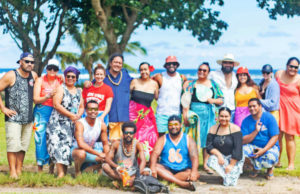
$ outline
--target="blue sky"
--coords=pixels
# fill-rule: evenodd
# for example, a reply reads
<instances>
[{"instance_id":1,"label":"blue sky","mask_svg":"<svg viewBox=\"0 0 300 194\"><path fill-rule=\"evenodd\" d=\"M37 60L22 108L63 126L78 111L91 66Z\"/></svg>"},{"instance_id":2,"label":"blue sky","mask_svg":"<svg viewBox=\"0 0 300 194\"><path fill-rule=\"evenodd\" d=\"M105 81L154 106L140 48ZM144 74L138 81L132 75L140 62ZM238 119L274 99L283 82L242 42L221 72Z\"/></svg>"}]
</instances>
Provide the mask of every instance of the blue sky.
<instances>
[{"instance_id":1,"label":"blue sky","mask_svg":"<svg viewBox=\"0 0 300 194\"><path fill-rule=\"evenodd\" d=\"M155 68L162 68L166 57L169 55L176 55L181 65L180 68L197 68L200 63L207 60L213 68L218 68L217 59L221 59L225 53L233 53L242 66L246 66L250 69L256 69L267 63L271 64L276 69L280 69L285 68L285 64L288 58L292 56L300 57L299 46L300 48L300 40L299 36L300 32L300 17L291 18L287 19L286 16L277 18L277 20L271 20L268 16L267 11L258 8L255 0L225 0L225 5L217 8L221 13L219 18L228 23L228 27L219 40L215 45L211 45L206 41L200 42L187 31L183 31L179 32L173 29L163 30L156 28L146 30L142 27L136 30L129 41L139 41L148 51L148 56L125 56L125 62L134 67L138 67L139 63L143 61L147 61L154 65ZM13 68L19 66L15 63L21 52L9 36L1 34L0 41L1 68ZM62 43L58 50L62 50L77 51L75 44L71 42L70 38L66 38Z\"/></svg>"}]
</instances>

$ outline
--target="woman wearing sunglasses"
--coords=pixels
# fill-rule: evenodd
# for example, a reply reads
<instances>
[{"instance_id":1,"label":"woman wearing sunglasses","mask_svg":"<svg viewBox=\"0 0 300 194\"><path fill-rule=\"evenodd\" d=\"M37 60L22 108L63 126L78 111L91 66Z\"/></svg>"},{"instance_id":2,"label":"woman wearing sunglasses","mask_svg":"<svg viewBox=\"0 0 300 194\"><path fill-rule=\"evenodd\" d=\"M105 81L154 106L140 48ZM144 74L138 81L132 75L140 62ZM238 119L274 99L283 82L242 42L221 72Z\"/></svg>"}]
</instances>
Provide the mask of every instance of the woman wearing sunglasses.
<instances>
[{"instance_id":1,"label":"woman wearing sunglasses","mask_svg":"<svg viewBox=\"0 0 300 194\"><path fill-rule=\"evenodd\" d=\"M243 171L243 166L244 162L242 144L243 137L240 128L236 124L230 123L231 117L231 111L228 107L223 107L219 109L219 117L218 115L219 124L212 126L207 137L207 151L211 155L208 160L208 166L214 169L222 178L224 186L235 186L240 175Z\"/></svg>"},{"instance_id":2,"label":"woman wearing sunglasses","mask_svg":"<svg viewBox=\"0 0 300 194\"><path fill-rule=\"evenodd\" d=\"M271 113L275 118L278 124L279 124L279 107L280 91L279 86L275 79L273 79L273 69L271 65L267 64L262 67L262 71L263 79L260 81L259 86L259 91L261 99L260 100L264 109L265 110Z\"/></svg>"},{"instance_id":3,"label":"woman wearing sunglasses","mask_svg":"<svg viewBox=\"0 0 300 194\"><path fill-rule=\"evenodd\" d=\"M50 156L50 161L56 164L58 177L60 178L66 175L67 170L67 166L71 164L71 147L73 138L73 134L75 123L82 115L84 110L83 101L81 93L81 89L75 87L75 84L79 77L80 72L76 68L69 66L64 72L65 80L65 84L57 88L57 91L53 98L53 105L55 109L52 111L46 131L47 138L47 149Z\"/></svg>"},{"instance_id":4,"label":"woman wearing sunglasses","mask_svg":"<svg viewBox=\"0 0 300 194\"><path fill-rule=\"evenodd\" d=\"M157 99L158 97L158 92L159 88L157 82L150 78L150 74L155 68L146 62L142 62L139 66L140 78L133 79L130 85L131 99L129 105L129 119L135 122L137 129L135 136L135 138L141 142L144 148L145 158L146 156L146 161L149 161L152 150L158 138L158 133L157 129L155 116L153 111L151 107L151 104L154 98Z\"/></svg>"},{"instance_id":5,"label":"woman wearing sunglasses","mask_svg":"<svg viewBox=\"0 0 300 194\"><path fill-rule=\"evenodd\" d=\"M204 149L202 150L203 160L203 166L205 171L209 174L213 174L213 172L207 165L207 161L209 156L206 151L206 141L208 132L210 127L215 124L215 115L216 111L215 108L223 104L223 94L216 82L207 78L210 71L210 67L208 63L204 62L199 66L198 71L198 79L193 81L188 84L182 97L183 115L185 127L185 132L189 134L194 139L197 144L198 149L200 152L200 147Z\"/></svg>"},{"instance_id":6,"label":"woman wearing sunglasses","mask_svg":"<svg viewBox=\"0 0 300 194\"><path fill-rule=\"evenodd\" d=\"M33 97L35 105L34 112L34 124L33 128L35 131L35 135L36 159L38 167L38 172L42 172L44 164L49 164L49 155L47 151L46 138L46 127L53 109L53 97L56 93L57 89L62 83L61 77L57 76L59 68L59 62L55 59L50 59L46 68L46 74L36 80L34 87L34 95ZM54 165L50 165L49 172L53 174Z\"/></svg>"},{"instance_id":7,"label":"woman wearing sunglasses","mask_svg":"<svg viewBox=\"0 0 300 194\"><path fill-rule=\"evenodd\" d=\"M286 147L288 158L288 165L287 170L294 170L294 163L296 152L296 148L295 135L300 135L300 76L298 73L299 63L299 59L295 57L292 57L288 59L286 66L286 70L281 70L277 71L275 76L278 83L280 87L280 109L279 114L280 123L279 121L280 132L279 139L280 151L282 151L282 138L284 134L286 142Z\"/></svg>"}]
</instances>

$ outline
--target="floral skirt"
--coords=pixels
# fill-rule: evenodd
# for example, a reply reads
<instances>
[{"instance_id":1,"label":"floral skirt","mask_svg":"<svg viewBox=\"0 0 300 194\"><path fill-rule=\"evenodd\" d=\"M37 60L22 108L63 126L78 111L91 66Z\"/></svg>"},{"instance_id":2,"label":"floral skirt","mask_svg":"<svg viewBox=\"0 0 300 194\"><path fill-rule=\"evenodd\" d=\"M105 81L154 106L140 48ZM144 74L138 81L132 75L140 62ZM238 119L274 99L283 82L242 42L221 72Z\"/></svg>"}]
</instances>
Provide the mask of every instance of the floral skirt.
<instances>
[{"instance_id":1,"label":"floral skirt","mask_svg":"<svg viewBox=\"0 0 300 194\"><path fill-rule=\"evenodd\" d=\"M226 186L233 186L237 185L237 181L239 177L243 172L244 156L242 160L236 162L235 166L234 166L230 172L226 174L225 171L226 166L230 164L231 156L232 155L225 156L223 155L225 163L222 165L219 164L218 159L215 155L210 155L207 165L216 171L223 179L223 184Z\"/></svg>"},{"instance_id":2,"label":"floral skirt","mask_svg":"<svg viewBox=\"0 0 300 194\"><path fill-rule=\"evenodd\" d=\"M156 142L158 138L158 133L157 129L155 116L153 111L151 107L147 107L141 104L137 103L133 101L130 101L129 106L129 119L134 122L136 123L137 129L135 136L136 139L143 144L144 151L145 153L146 161L149 161L150 157L150 155Z\"/></svg>"}]
</instances>

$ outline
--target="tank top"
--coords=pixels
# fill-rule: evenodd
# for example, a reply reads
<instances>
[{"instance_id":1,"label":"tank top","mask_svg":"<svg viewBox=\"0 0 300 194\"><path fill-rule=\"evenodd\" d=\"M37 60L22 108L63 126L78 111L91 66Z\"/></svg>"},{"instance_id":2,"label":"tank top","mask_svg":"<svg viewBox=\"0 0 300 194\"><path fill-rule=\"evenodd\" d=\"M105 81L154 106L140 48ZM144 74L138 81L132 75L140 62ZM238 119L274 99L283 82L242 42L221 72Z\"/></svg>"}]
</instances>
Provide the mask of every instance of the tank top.
<instances>
[{"instance_id":1,"label":"tank top","mask_svg":"<svg viewBox=\"0 0 300 194\"><path fill-rule=\"evenodd\" d=\"M97 141L101 134L101 121L100 119L96 119L94 126L90 126L86 120L86 118L80 118L82 119L78 120L81 124L82 123L84 128L83 135L84 142L88 144L89 146L94 147L95 142ZM75 147L79 147L78 146L76 139L74 138L73 142L73 146Z\"/></svg>"},{"instance_id":2,"label":"tank top","mask_svg":"<svg viewBox=\"0 0 300 194\"><path fill-rule=\"evenodd\" d=\"M10 118L6 116L5 117L5 121L9 122L13 122L21 124L27 124L33 121L33 92L34 80L31 72L28 77L29 78L25 78L20 75L17 70L12 70L15 72L16 78L14 85L5 89L5 106L9 109L16 111L17 113L16 115Z\"/></svg>"},{"instance_id":3,"label":"tank top","mask_svg":"<svg viewBox=\"0 0 300 194\"><path fill-rule=\"evenodd\" d=\"M149 93L136 90L133 90L131 94L131 100L135 101L135 102L143 105L147 107L150 107L152 102L154 98L154 94Z\"/></svg>"},{"instance_id":4,"label":"tank top","mask_svg":"<svg viewBox=\"0 0 300 194\"><path fill-rule=\"evenodd\" d=\"M252 88L251 92L247 94L242 94L237 90L235 94L236 106L237 107L248 107L248 101L252 98L257 98L257 95L254 88Z\"/></svg>"},{"instance_id":5,"label":"tank top","mask_svg":"<svg viewBox=\"0 0 300 194\"><path fill-rule=\"evenodd\" d=\"M165 140L164 147L161 153L161 158L160 163L174 171L178 172L192 167L191 162L189 155L188 144L188 137L186 133L182 133L182 135L178 143L176 144L173 142L168 134L165 135Z\"/></svg>"},{"instance_id":6,"label":"tank top","mask_svg":"<svg viewBox=\"0 0 300 194\"><path fill-rule=\"evenodd\" d=\"M137 140L135 139L133 139L133 143L132 147L131 154L130 156L126 156L124 153L123 146L122 148L123 141L121 138L117 152L115 155L114 160L114 162L120 166L127 168L132 168L130 167L138 168L137 159L135 152L136 152L136 148Z\"/></svg>"},{"instance_id":7,"label":"tank top","mask_svg":"<svg viewBox=\"0 0 300 194\"><path fill-rule=\"evenodd\" d=\"M162 79L163 77L162 85L159 91L159 95L157 103L157 114L166 115L170 116L171 115L179 115L180 113L180 101L182 89L182 83L180 75L177 71L176 75L172 77L167 74L167 72L162 72Z\"/></svg>"},{"instance_id":8,"label":"tank top","mask_svg":"<svg viewBox=\"0 0 300 194\"><path fill-rule=\"evenodd\" d=\"M56 77L53 84L51 86L49 83L46 75L45 74L42 78L42 83L41 87L40 96L43 97L50 93L61 84L61 82L58 77ZM53 98L48 98L44 103L43 101L42 105L49 106L53 107Z\"/></svg>"}]
</instances>

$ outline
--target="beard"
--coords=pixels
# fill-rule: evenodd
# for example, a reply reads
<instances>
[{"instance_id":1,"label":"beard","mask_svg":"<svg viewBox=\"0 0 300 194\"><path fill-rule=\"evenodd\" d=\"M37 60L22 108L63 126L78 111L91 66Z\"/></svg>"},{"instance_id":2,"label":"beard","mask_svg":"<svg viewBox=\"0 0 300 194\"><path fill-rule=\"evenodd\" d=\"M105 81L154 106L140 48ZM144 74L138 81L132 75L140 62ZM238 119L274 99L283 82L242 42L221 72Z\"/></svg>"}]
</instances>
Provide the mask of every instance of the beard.
<instances>
[{"instance_id":1,"label":"beard","mask_svg":"<svg viewBox=\"0 0 300 194\"><path fill-rule=\"evenodd\" d=\"M127 144L131 144L133 140L133 137L127 136L128 137L124 138L124 143Z\"/></svg>"},{"instance_id":2,"label":"beard","mask_svg":"<svg viewBox=\"0 0 300 194\"><path fill-rule=\"evenodd\" d=\"M224 74L228 74L232 72L233 71L233 67L229 66L222 66L222 68L221 69Z\"/></svg>"},{"instance_id":3,"label":"beard","mask_svg":"<svg viewBox=\"0 0 300 194\"><path fill-rule=\"evenodd\" d=\"M25 73L30 73L32 70L33 69L29 70L28 70L21 65L20 68L21 66L22 71L27 72Z\"/></svg>"},{"instance_id":4,"label":"beard","mask_svg":"<svg viewBox=\"0 0 300 194\"><path fill-rule=\"evenodd\" d=\"M180 130L176 132L175 133L171 131L169 131L170 135L174 137L176 137L180 134L181 130Z\"/></svg>"},{"instance_id":5,"label":"beard","mask_svg":"<svg viewBox=\"0 0 300 194\"><path fill-rule=\"evenodd\" d=\"M175 70L171 70L167 68L168 69L166 69L169 74L174 74L176 72L176 68L173 69Z\"/></svg>"}]
</instances>

